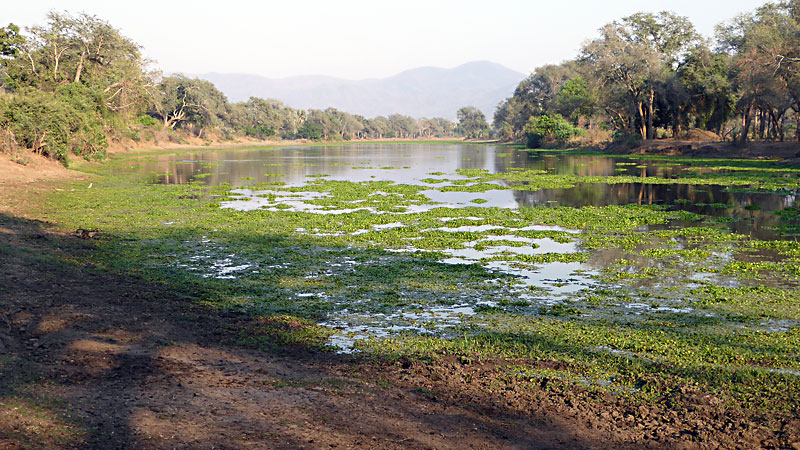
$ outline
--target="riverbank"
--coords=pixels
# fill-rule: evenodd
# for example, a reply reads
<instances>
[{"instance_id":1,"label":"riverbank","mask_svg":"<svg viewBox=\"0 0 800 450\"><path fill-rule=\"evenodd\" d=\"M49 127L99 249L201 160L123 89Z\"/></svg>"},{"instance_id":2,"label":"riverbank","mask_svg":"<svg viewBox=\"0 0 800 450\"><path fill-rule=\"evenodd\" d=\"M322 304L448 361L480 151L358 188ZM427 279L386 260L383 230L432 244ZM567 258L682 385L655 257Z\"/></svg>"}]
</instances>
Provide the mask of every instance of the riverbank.
<instances>
[{"instance_id":1,"label":"riverbank","mask_svg":"<svg viewBox=\"0 0 800 450\"><path fill-rule=\"evenodd\" d=\"M618 154L644 155L681 156L704 158L730 158L745 159L749 158L766 159L778 159L788 163L800 163L800 143L794 142L750 142L746 143L707 141L655 140L633 145L622 143L611 143L605 149L605 153Z\"/></svg>"},{"instance_id":2,"label":"riverbank","mask_svg":"<svg viewBox=\"0 0 800 450\"><path fill-rule=\"evenodd\" d=\"M207 150L229 150L272 147L315 146L355 145L364 144L389 143L404 143L417 144L432 143L443 144L447 143L480 144L494 143L494 140L470 140L454 138L441 138L407 139L396 138L331 141L317 141L304 139L286 140L267 140L235 139L227 141L212 141L195 138L185 138L180 142L169 142L161 144L138 143L130 142L111 145L108 152L111 155L120 154L174 151Z\"/></svg>"},{"instance_id":3,"label":"riverbank","mask_svg":"<svg viewBox=\"0 0 800 450\"><path fill-rule=\"evenodd\" d=\"M10 447L145 448L203 447L328 448L792 448L800 434L800 425L794 416L761 409L755 414L707 391L700 383L680 383L683 369L664 379L658 373L670 370L672 353L640 369L644 375L629 385L619 376L619 392L592 385L605 373L579 372L596 378L564 379L588 361L617 358L625 366L627 354L586 353L583 340L602 331L612 336L619 331L600 322L585 329L559 325L557 318L571 312L555 309L535 322L537 329L490 333L488 341L467 336L454 342L396 342L397 348L358 356L336 355L319 346L325 331L306 318L325 312L314 301L294 315L250 312L242 291L183 269L174 251L209 236L214 245L234 245L283 266L320 271L331 254L349 260L382 262L362 275L341 274L344 289L357 278L361 288L374 289L389 305L396 301L384 288L421 280L423 287L439 282L443 297L460 275L477 276L479 271L334 242L292 234L294 216L266 213L254 222L245 215L220 211L199 186L143 186L136 178L119 175L123 168L98 164L94 175L72 171L64 178L41 178L58 200L15 181L4 186L4 193L19 200L0 214L0 295L6 327L0 330L5 357L0 360L0 375L5 382L0 397L0 444ZM598 236L630 241L641 213L653 218L670 215L644 207L597 212L605 225L592 225ZM270 281L260 292L282 302L282 292L304 293L315 288L300 270ZM95 240L78 239L73 228L98 224L102 230ZM351 192L342 190L334 205L345 205ZM711 340L698 347L706 352L723 345ZM689 352L695 349L677 333L673 337ZM742 357L734 348L722 348L735 362ZM388 188L382 185L360 193L364 196ZM636 346L665 345L646 339ZM521 358L517 344L530 353ZM676 322L691 330L694 323Z\"/></svg>"}]
</instances>

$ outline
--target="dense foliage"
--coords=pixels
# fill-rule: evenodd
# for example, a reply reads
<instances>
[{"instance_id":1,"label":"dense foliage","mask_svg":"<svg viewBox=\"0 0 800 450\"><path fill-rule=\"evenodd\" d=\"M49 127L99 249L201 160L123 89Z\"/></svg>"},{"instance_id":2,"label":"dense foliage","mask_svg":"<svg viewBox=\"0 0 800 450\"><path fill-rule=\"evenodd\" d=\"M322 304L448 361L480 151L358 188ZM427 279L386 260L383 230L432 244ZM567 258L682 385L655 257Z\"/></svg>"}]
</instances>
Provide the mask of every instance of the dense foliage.
<instances>
[{"instance_id":1,"label":"dense foliage","mask_svg":"<svg viewBox=\"0 0 800 450\"><path fill-rule=\"evenodd\" d=\"M229 139L235 137L328 140L453 137L459 133L456 124L443 118L414 118L398 114L370 119L331 108L306 111L292 108L276 100L252 97L246 102L232 103L210 82L178 75L165 76L150 70L137 45L108 23L90 15L49 12L46 25L27 28L24 35L14 23L0 29L0 146L5 147L23 147L67 163L71 154L91 158L104 156L110 141L116 140L166 137L179 140L186 136ZM481 130L482 136L489 133L485 118Z\"/></svg>"},{"instance_id":2,"label":"dense foliage","mask_svg":"<svg viewBox=\"0 0 800 450\"><path fill-rule=\"evenodd\" d=\"M37 152L66 162L70 153L88 158L103 155L108 145L103 129L102 104L102 96L86 87L78 84L59 86L54 93L32 89L24 89L0 103L1 116L0 123L14 135L18 143Z\"/></svg>"},{"instance_id":3,"label":"dense foliage","mask_svg":"<svg viewBox=\"0 0 800 450\"><path fill-rule=\"evenodd\" d=\"M565 144L570 138L581 134L581 129L572 125L560 115L556 114L544 114L530 117L528 122L523 130L527 138L527 146L530 148L537 148L545 144L550 143Z\"/></svg>"},{"instance_id":4,"label":"dense foliage","mask_svg":"<svg viewBox=\"0 0 800 450\"><path fill-rule=\"evenodd\" d=\"M465 107L460 109L457 113L459 123L458 128L461 134L468 138L485 138L489 136L490 129L484 114L481 111L474 107Z\"/></svg>"},{"instance_id":5,"label":"dense foliage","mask_svg":"<svg viewBox=\"0 0 800 450\"><path fill-rule=\"evenodd\" d=\"M620 138L651 139L662 137L681 137L692 127L709 131L731 141L800 139L800 0L768 3L751 14L742 15L718 27L715 44L702 38L688 19L668 12L635 14L604 26L593 40L588 41L574 60L538 68L518 86L513 95L497 107L492 131L481 111L469 106L458 110L458 124L442 118L415 118L398 114L369 119L332 108L308 111L293 108L273 99L254 98L233 104L210 82L178 75L165 76L149 68L137 45L108 23L90 15L49 12L46 25L26 28L24 33L13 23L0 30L0 146L19 146L67 162L70 155L102 157L112 140L207 138L301 139L324 140L455 137L483 139L492 135L503 140L526 140L530 146L575 144L577 139L592 141Z\"/></svg>"},{"instance_id":6,"label":"dense foliage","mask_svg":"<svg viewBox=\"0 0 800 450\"><path fill-rule=\"evenodd\" d=\"M661 137L682 137L691 127L712 132L727 140L773 140L800 139L800 7L800 0L792 0L779 3L768 3L749 14L745 14L718 26L715 42L702 39L688 19L668 12L656 14L638 13L606 25L599 30L599 35L585 44L577 58L558 65L541 66L520 83L513 95L498 106L494 118L494 130L500 138L509 140L527 138L530 145L542 145L542 135L530 132L541 122L551 123L554 118L566 117L575 125L588 130L606 130L620 138L654 139ZM564 141L551 134L551 140Z\"/></svg>"}]
</instances>

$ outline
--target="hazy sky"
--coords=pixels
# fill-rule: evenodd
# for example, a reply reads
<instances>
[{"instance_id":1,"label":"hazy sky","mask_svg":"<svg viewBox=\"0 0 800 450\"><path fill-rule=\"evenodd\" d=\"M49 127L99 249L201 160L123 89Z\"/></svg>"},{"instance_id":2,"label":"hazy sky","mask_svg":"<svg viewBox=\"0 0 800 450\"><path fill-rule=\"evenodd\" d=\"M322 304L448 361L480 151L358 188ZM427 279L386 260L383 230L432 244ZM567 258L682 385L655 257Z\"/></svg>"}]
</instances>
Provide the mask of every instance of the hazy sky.
<instances>
[{"instance_id":1,"label":"hazy sky","mask_svg":"<svg viewBox=\"0 0 800 450\"><path fill-rule=\"evenodd\" d=\"M176 0L30 0L9 2L1 10L0 22L27 26L44 23L47 10L87 12L107 21L143 47L144 54L166 72L236 72L257 74L274 78L296 75L321 74L353 79L389 76L404 70L421 66L453 67L469 61L490 60L524 73L544 64L560 62L574 57L585 40L592 38L603 24L636 12L670 10L689 17L701 33L711 37L715 24L762 5L763 0L675 0L671 1L599 0L394 0L297 0L293 1L257 0L197 0L189 2Z\"/></svg>"}]
</instances>

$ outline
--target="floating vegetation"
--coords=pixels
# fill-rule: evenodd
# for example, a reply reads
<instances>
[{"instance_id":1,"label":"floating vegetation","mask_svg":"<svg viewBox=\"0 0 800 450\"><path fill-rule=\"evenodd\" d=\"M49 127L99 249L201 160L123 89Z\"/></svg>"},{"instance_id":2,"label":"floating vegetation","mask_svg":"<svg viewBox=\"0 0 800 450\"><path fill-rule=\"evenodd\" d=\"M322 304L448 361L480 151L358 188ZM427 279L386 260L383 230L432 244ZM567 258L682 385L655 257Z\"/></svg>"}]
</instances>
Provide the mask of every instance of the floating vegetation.
<instances>
[{"instance_id":1,"label":"floating vegetation","mask_svg":"<svg viewBox=\"0 0 800 450\"><path fill-rule=\"evenodd\" d=\"M779 224L775 227L783 236L796 236L800 235L800 208L787 208L780 211L775 211L774 214L780 217Z\"/></svg>"},{"instance_id":2,"label":"floating vegetation","mask_svg":"<svg viewBox=\"0 0 800 450\"><path fill-rule=\"evenodd\" d=\"M778 162L648 157L573 156L565 152L498 150L491 146L402 148L409 154L399 156L394 148L330 147L325 160L319 147L243 154L250 162L237 166L232 155L219 156L226 170L239 176L224 177L212 167L196 168L192 164L119 158L93 188L55 193L47 213L70 229L93 223L105 232L86 259L102 269L135 274L144 279L180 286L187 298L216 308L243 311L273 324L248 342L261 347L272 340L389 356L425 357L443 352L467 357L498 356L513 360L556 361L563 367L550 375L627 395L653 396L663 387L691 384L739 406L789 408L798 405L800 374L800 243L786 238L800 233L800 211L795 204L800 179ZM509 376L538 377L543 373L521 368ZM217 157L203 154L177 157L188 162ZM620 170L646 169L647 176L616 174ZM274 163L285 175L259 173ZM150 176L186 169L168 180ZM248 179L252 186L216 184ZM153 184L192 179L190 184ZM114 170L119 167L143 166L142 170Z\"/></svg>"}]
</instances>

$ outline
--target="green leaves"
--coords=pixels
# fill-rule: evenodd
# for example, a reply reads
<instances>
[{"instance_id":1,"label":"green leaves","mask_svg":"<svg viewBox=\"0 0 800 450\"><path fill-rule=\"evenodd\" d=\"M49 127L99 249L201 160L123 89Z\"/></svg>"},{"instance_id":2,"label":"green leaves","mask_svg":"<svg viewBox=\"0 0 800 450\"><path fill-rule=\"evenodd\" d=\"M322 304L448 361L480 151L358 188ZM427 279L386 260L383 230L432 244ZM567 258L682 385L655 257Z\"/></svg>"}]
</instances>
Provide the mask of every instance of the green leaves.
<instances>
[{"instance_id":1,"label":"green leaves","mask_svg":"<svg viewBox=\"0 0 800 450\"><path fill-rule=\"evenodd\" d=\"M489 131L489 127L483 112L472 106L460 108L457 113L458 121L458 129L465 137L473 139L484 138L488 137Z\"/></svg>"},{"instance_id":2,"label":"green leaves","mask_svg":"<svg viewBox=\"0 0 800 450\"><path fill-rule=\"evenodd\" d=\"M0 29L0 56L9 57L16 57L25 41L25 37L19 34L20 30L18 26L12 23L9 24L9 25Z\"/></svg>"},{"instance_id":3,"label":"green leaves","mask_svg":"<svg viewBox=\"0 0 800 450\"><path fill-rule=\"evenodd\" d=\"M558 114L544 114L531 117L523 130L527 137L527 144L528 148L540 148L542 145L556 143L560 145L564 144L572 137L580 134L582 131L571 124Z\"/></svg>"},{"instance_id":4,"label":"green leaves","mask_svg":"<svg viewBox=\"0 0 800 450\"><path fill-rule=\"evenodd\" d=\"M101 114L103 108L98 105L99 99L96 92L82 85L72 83L58 88L55 93L51 93L30 89L25 89L11 96L10 99L0 104L0 125L11 130L14 134L18 144L67 164L71 153L88 159L103 157L108 146L104 128L105 123Z\"/></svg>"}]
</instances>

